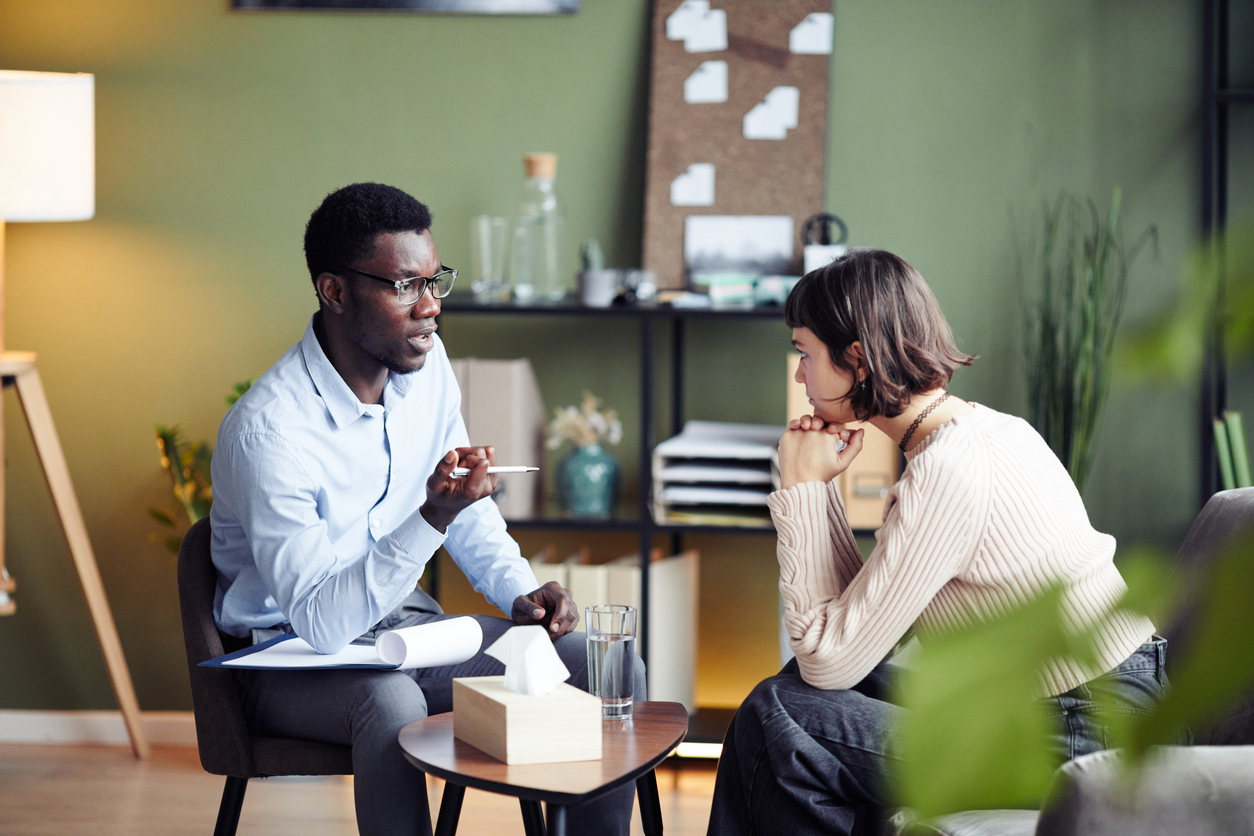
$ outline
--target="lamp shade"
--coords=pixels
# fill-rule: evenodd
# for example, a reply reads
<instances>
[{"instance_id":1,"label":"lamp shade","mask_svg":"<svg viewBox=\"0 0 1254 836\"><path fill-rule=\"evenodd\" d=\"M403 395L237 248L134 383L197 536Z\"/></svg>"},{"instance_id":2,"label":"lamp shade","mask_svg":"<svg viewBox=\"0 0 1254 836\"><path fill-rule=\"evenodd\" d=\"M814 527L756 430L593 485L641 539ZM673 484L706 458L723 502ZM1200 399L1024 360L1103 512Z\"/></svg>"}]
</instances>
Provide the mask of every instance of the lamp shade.
<instances>
[{"instance_id":1,"label":"lamp shade","mask_svg":"<svg viewBox=\"0 0 1254 836\"><path fill-rule=\"evenodd\" d=\"M94 215L94 75L85 74L0 71L0 221L34 222L87 220Z\"/></svg>"}]
</instances>

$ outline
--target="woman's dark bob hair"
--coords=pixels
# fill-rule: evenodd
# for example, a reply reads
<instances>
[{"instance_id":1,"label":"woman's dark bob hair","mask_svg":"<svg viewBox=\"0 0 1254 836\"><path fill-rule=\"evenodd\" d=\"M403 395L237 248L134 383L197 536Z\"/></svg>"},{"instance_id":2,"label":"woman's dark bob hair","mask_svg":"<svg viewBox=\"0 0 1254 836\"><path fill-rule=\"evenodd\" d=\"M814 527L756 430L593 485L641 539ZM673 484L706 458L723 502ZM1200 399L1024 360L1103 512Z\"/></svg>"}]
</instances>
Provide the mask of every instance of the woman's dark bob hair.
<instances>
[{"instance_id":1,"label":"woman's dark bob hair","mask_svg":"<svg viewBox=\"0 0 1254 836\"><path fill-rule=\"evenodd\" d=\"M856 378L855 364L845 354L852 342L861 342L869 374L849 394L850 404L859 421L875 416L894 417L902 413L913 396L947 386L957 366L970 365L976 357L957 350L951 330L932 292L919 273L903 259L887 251L871 248L853 248L830 265L807 273L788 295L783 313L789 328L809 328L827 347L833 364Z\"/></svg>"}]
</instances>

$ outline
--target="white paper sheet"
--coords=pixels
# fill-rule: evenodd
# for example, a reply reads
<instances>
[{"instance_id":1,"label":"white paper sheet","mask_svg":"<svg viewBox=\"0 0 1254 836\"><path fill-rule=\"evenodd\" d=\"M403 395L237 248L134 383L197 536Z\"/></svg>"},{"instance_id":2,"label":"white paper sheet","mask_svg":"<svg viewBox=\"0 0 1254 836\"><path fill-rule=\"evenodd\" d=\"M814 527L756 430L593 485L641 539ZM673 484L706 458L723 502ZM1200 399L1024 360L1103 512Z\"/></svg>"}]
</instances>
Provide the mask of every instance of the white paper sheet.
<instances>
[{"instance_id":1,"label":"white paper sheet","mask_svg":"<svg viewBox=\"0 0 1254 836\"><path fill-rule=\"evenodd\" d=\"M399 629L383 634L375 646L351 645L334 654L320 654L304 640L296 637L235 659L221 661L222 666L249 668L298 669L321 669L354 666L389 668L404 670L458 664L468 660L478 652L482 644L482 629L472 617L461 617Z\"/></svg>"},{"instance_id":2,"label":"white paper sheet","mask_svg":"<svg viewBox=\"0 0 1254 836\"><path fill-rule=\"evenodd\" d=\"M685 81L683 89L685 103L717 103L726 102L728 98L728 65L725 60L704 61Z\"/></svg>"},{"instance_id":3,"label":"white paper sheet","mask_svg":"<svg viewBox=\"0 0 1254 836\"><path fill-rule=\"evenodd\" d=\"M792 54L832 54L834 23L833 14L824 12L810 13L795 27L789 33L789 49Z\"/></svg>"},{"instance_id":4,"label":"white paper sheet","mask_svg":"<svg viewBox=\"0 0 1254 836\"><path fill-rule=\"evenodd\" d=\"M790 86L779 86L772 89L762 102L754 106L743 118L743 134L745 138L752 139L782 140L786 138L788 130L796 128L798 124L799 108L799 88Z\"/></svg>"},{"instance_id":5,"label":"white paper sheet","mask_svg":"<svg viewBox=\"0 0 1254 836\"><path fill-rule=\"evenodd\" d=\"M770 460L777 448L779 439L785 430L785 426L742 424L693 420L686 422L681 433L657 445L654 451L665 456L677 458L710 458Z\"/></svg>"},{"instance_id":6,"label":"white paper sheet","mask_svg":"<svg viewBox=\"0 0 1254 836\"><path fill-rule=\"evenodd\" d=\"M713 487L701 485L669 485L664 487L661 493L661 501L677 504L714 504L760 506L766 506L769 489L765 488L761 490L732 488Z\"/></svg>"},{"instance_id":7,"label":"white paper sheet","mask_svg":"<svg viewBox=\"0 0 1254 836\"><path fill-rule=\"evenodd\" d=\"M722 51L728 49L726 15L725 10L711 10L708 0L686 0L667 18L666 31L668 40L683 40L688 53Z\"/></svg>"},{"instance_id":8,"label":"white paper sheet","mask_svg":"<svg viewBox=\"0 0 1254 836\"><path fill-rule=\"evenodd\" d=\"M767 484L771 484L771 473L768 467L738 467L722 465L680 464L664 466L658 476L663 482L676 483Z\"/></svg>"},{"instance_id":9,"label":"white paper sheet","mask_svg":"<svg viewBox=\"0 0 1254 836\"><path fill-rule=\"evenodd\" d=\"M672 181L670 188L670 202L676 206L710 206L714 204L715 186L715 165L708 163L695 163L688 166L687 170Z\"/></svg>"}]
</instances>

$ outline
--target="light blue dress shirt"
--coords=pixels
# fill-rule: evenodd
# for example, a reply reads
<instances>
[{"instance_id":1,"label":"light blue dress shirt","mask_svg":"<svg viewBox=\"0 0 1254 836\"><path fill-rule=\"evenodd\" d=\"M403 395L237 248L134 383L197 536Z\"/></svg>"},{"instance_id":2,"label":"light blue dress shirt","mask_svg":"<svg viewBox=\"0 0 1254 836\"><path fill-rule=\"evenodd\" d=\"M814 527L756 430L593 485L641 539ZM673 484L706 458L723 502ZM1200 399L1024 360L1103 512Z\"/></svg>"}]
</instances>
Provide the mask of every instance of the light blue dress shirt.
<instances>
[{"instance_id":1,"label":"light blue dress shirt","mask_svg":"<svg viewBox=\"0 0 1254 836\"><path fill-rule=\"evenodd\" d=\"M411 375L390 373L381 404L362 404L333 367L315 337L312 319L301 341L286 352L229 411L220 428L213 460L212 556L219 573L214 613L221 631L241 638L252 630L290 622L295 633L321 652L336 652L367 631L412 592L427 562L443 544L477 591L508 615L517 596L539 587L493 500L484 499L463 510L443 535L430 526L418 511L426 495L426 481L446 451L470 444L460 412L460 393L445 349L437 336L422 368Z\"/></svg>"}]
</instances>

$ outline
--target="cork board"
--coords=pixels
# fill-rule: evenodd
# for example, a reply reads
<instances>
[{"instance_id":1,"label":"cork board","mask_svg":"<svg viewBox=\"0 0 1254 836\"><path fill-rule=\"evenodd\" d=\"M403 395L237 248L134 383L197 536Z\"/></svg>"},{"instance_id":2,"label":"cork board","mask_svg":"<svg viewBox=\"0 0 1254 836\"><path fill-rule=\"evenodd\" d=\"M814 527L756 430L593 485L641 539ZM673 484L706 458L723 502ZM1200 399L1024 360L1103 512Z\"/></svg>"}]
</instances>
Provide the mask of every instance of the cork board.
<instances>
[{"instance_id":1,"label":"cork board","mask_svg":"<svg viewBox=\"0 0 1254 836\"><path fill-rule=\"evenodd\" d=\"M826 0L656 0L654 22L643 255L643 267L656 271L660 289L685 287L684 242L685 220L690 215L751 216L791 216L794 230L789 274L801 274L800 228L806 218L823 210L832 2ZM746 117L758 104L767 107L776 88L793 88L796 120L781 139L746 138ZM713 196L710 205L673 205L672 185L681 176L697 182L697 201L713 165ZM706 62L725 62L726 90L723 102L693 75L714 69ZM697 31L702 11L725 19L725 45L723 49L713 26ZM826 27L827 47L814 47L815 24ZM668 18L672 33L687 31L691 38L668 38ZM680 27L671 16L678 11L687 22ZM693 93L685 100L685 83Z\"/></svg>"}]
</instances>

